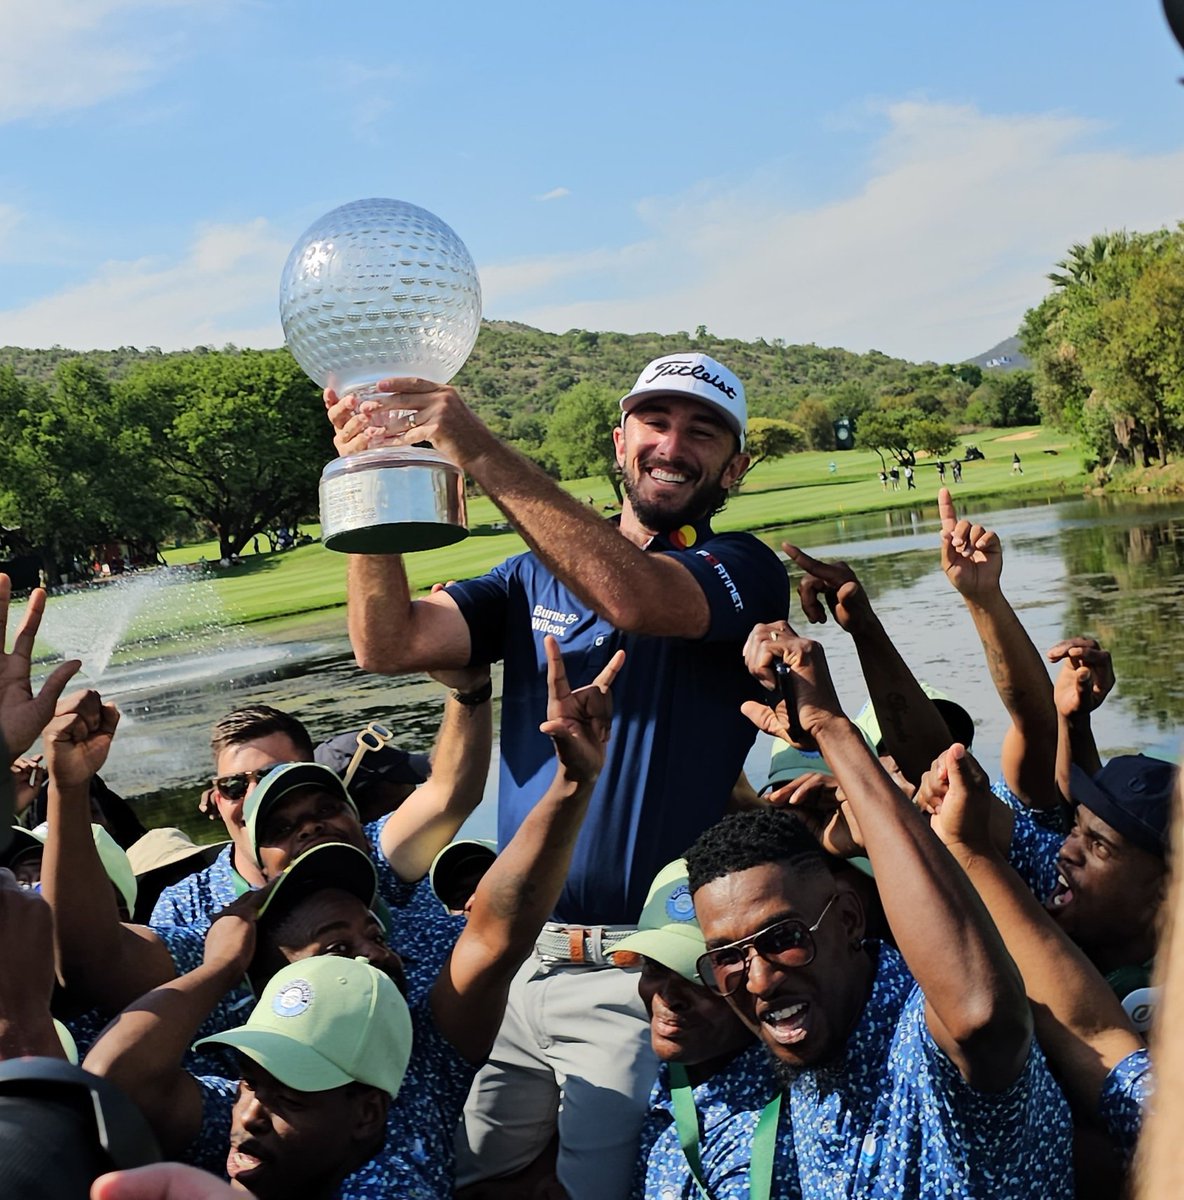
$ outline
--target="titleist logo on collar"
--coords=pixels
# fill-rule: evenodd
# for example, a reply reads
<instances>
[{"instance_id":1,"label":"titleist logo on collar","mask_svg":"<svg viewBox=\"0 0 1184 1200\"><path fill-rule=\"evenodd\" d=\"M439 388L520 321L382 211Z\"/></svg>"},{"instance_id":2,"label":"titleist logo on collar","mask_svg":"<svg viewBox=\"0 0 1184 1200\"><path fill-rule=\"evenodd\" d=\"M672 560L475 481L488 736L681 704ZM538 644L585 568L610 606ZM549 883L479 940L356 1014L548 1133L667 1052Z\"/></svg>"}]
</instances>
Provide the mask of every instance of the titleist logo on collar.
<instances>
[{"instance_id":1,"label":"titleist logo on collar","mask_svg":"<svg viewBox=\"0 0 1184 1200\"><path fill-rule=\"evenodd\" d=\"M657 364L653 374L643 382L647 385L662 377L673 375L691 377L709 384L723 393L730 399L736 399L736 391L718 375L710 373L700 365L683 360L673 360Z\"/></svg>"}]
</instances>

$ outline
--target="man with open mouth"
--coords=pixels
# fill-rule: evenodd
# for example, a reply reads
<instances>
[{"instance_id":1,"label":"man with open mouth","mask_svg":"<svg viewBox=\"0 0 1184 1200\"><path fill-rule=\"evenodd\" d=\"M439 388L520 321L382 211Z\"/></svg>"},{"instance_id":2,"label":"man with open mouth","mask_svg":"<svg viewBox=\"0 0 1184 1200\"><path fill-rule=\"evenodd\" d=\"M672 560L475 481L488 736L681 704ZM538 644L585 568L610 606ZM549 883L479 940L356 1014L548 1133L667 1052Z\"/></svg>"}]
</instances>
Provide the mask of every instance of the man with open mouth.
<instances>
[{"instance_id":1,"label":"man with open mouth","mask_svg":"<svg viewBox=\"0 0 1184 1200\"><path fill-rule=\"evenodd\" d=\"M1068 1198L1072 1193L1069 1111L1036 1043L1022 979L973 888L921 815L893 784L837 701L821 649L790 632L776 643L792 675L801 727L814 738L846 795L848 833L871 861L895 947L870 940L859 894L837 880L820 845L790 811L769 809L731 815L703 834L687 854L689 885L707 948L698 965L702 982L726 997L741 1020L765 1043L784 1087L773 1195L788 1197L838 1195ZM789 737L785 711L748 707L766 730Z\"/></svg>"}]
</instances>

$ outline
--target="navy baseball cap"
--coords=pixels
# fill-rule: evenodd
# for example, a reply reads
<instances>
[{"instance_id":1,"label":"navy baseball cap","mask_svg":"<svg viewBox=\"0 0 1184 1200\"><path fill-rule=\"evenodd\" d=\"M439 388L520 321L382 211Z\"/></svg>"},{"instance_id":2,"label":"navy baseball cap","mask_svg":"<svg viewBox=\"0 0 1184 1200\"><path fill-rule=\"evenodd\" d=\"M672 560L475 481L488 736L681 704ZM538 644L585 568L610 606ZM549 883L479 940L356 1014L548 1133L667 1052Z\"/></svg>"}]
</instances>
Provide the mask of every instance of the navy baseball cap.
<instances>
[{"instance_id":1,"label":"navy baseball cap","mask_svg":"<svg viewBox=\"0 0 1184 1200\"><path fill-rule=\"evenodd\" d=\"M369 750L361 756L350 785L351 792L360 795L375 783L386 783L417 786L425 782L432 772L428 755L408 752L398 747L387 744L375 749ZM319 744L314 751L314 760L329 767L343 778L358 749L358 735L356 730L334 736Z\"/></svg>"},{"instance_id":2,"label":"navy baseball cap","mask_svg":"<svg viewBox=\"0 0 1184 1200\"><path fill-rule=\"evenodd\" d=\"M1093 778L1075 764L1071 770L1070 791L1072 800L1083 805L1135 846L1162 857L1166 854L1170 821L1172 793L1175 781L1176 767L1170 763L1140 754L1113 757Z\"/></svg>"}]
</instances>

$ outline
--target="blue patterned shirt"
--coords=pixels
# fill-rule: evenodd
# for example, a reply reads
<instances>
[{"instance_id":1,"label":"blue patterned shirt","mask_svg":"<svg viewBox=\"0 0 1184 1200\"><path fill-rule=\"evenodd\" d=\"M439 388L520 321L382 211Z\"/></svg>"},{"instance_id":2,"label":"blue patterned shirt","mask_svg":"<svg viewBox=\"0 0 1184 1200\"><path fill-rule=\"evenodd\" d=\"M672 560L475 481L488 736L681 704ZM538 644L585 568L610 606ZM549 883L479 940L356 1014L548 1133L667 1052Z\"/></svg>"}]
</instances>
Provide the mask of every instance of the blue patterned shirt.
<instances>
[{"instance_id":1,"label":"blue patterned shirt","mask_svg":"<svg viewBox=\"0 0 1184 1200\"><path fill-rule=\"evenodd\" d=\"M454 1146L455 1131L477 1068L466 1062L438 1030L426 1002L412 1008L413 1048L405 1079L388 1112L386 1144L380 1154L345 1179L335 1194L339 1200L452 1200L455 1173ZM203 1103L202 1128L183 1160L226 1178L226 1163L237 1082L223 1077L198 1077Z\"/></svg>"},{"instance_id":2,"label":"blue patterned shirt","mask_svg":"<svg viewBox=\"0 0 1184 1200\"><path fill-rule=\"evenodd\" d=\"M1073 810L1071 806L1062 803L1051 809L1039 809L1028 806L1010 789L1001 775L992 786L992 792L1015 812L1025 812L1041 828L1056 835L1062 841L1069 832L1073 823L1072 816Z\"/></svg>"},{"instance_id":3,"label":"blue patterned shirt","mask_svg":"<svg viewBox=\"0 0 1184 1200\"><path fill-rule=\"evenodd\" d=\"M245 981L226 994L203 1023L194 1041L243 1023L254 1004L254 997ZM187 974L202 963L204 952L204 938L192 930L174 927L163 927L154 931L171 955L177 975ZM96 1007L81 1014L62 1020L73 1036L78 1047L80 1059L84 1057L114 1014L103 1013ZM188 1050L184 1062L185 1069L195 1074L234 1069L234 1058L218 1046L206 1046L197 1051Z\"/></svg>"},{"instance_id":4,"label":"blue patterned shirt","mask_svg":"<svg viewBox=\"0 0 1184 1200\"><path fill-rule=\"evenodd\" d=\"M755 1043L720 1071L692 1090L700 1128L699 1152L702 1174L713 1200L745 1200L749 1195L749 1175L753 1138L761 1112L779 1088L768 1053L763 1044ZM701 1195L681 1146L673 1109L668 1065L663 1063L650 1098L650 1107L641 1135L639 1162L632 1200L700 1200Z\"/></svg>"},{"instance_id":5,"label":"blue patterned shirt","mask_svg":"<svg viewBox=\"0 0 1184 1200\"><path fill-rule=\"evenodd\" d=\"M1143 1117L1148 1108L1154 1084L1151 1061L1147 1050L1143 1048L1133 1052L1112 1068L1103 1084L1099 1104L1099 1116L1124 1161L1129 1161L1133 1153L1141 1130Z\"/></svg>"},{"instance_id":6,"label":"blue patterned shirt","mask_svg":"<svg viewBox=\"0 0 1184 1200\"><path fill-rule=\"evenodd\" d=\"M1014 817L1013 831L1008 852L1008 862L1037 898L1043 901L1055 891L1057 884L1057 859L1065 835L1047 827L1016 797L1001 779L992 786L992 792L1012 810Z\"/></svg>"},{"instance_id":7,"label":"blue patterned shirt","mask_svg":"<svg viewBox=\"0 0 1184 1200\"><path fill-rule=\"evenodd\" d=\"M839 1067L801 1071L789 1088L779 1136L779 1160L774 1169L774 1194L781 1200L820 1200L846 1196L880 1200L929 1197L1016 1200L1072 1200L1073 1186L1070 1146L1071 1123L1067 1102L1053 1081L1034 1039L1027 1062L1016 1081L1001 1093L973 1090L934 1041L925 1021L925 999L898 952L882 945L872 991Z\"/></svg>"},{"instance_id":8,"label":"blue patterned shirt","mask_svg":"<svg viewBox=\"0 0 1184 1200\"><path fill-rule=\"evenodd\" d=\"M434 895L426 878L414 884L403 881L395 874L381 848L381 832L387 817L363 826L378 876L379 893L391 912L394 926L390 931L391 943L404 960L408 987L407 1000L413 1006L428 994L464 925L464 918L447 915ZM210 866L163 890L152 913L151 926L158 935L167 926L181 926L196 931L203 939L215 915L245 891L247 886L232 866L231 845L226 846Z\"/></svg>"}]
</instances>

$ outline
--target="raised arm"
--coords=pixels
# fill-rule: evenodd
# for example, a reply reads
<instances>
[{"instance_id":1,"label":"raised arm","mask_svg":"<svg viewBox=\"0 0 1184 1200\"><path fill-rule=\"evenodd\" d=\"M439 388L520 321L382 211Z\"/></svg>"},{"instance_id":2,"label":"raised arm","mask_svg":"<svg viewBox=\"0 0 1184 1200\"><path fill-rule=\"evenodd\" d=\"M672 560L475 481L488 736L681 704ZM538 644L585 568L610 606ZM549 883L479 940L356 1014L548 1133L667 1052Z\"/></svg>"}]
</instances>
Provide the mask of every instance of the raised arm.
<instances>
[{"instance_id":1,"label":"raised arm","mask_svg":"<svg viewBox=\"0 0 1184 1200\"><path fill-rule=\"evenodd\" d=\"M183 1059L199 1028L225 994L243 978L255 948L255 917L264 889L239 898L214 921L206 937L203 963L192 971L145 994L121 1012L96 1041L85 1060L84 1068L113 1081L139 1106L152 1125L167 1157L182 1154L202 1129L202 1095L197 1082L182 1068Z\"/></svg>"},{"instance_id":2,"label":"raised arm","mask_svg":"<svg viewBox=\"0 0 1184 1200\"><path fill-rule=\"evenodd\" d=\"M580 599L621 631L694 638L707 632L710 616L707 600L685 567L668 555L648 554L547 476L539 467L497 439L453 389L417 379L391 379L380 382L380 389L392 395L391 405L417 414L413 430L393 434L370 420L384 408L374 400L358 404L352 396L341 398L326 392L326 404L336 432L335 443L340 453L352 453L384 444L405 445L428 441L468 472L495 501L533 551ZM371 586L386 587L393 578L376 578L383 568L374 563L357 568ZM382 600L372 608L375 619L382 620ZM402 597L393 597L397 609L402 607ZM461 665L455 659L439 665ZM351 569L351 591L356 575Z\"/></svg>"},{"instance_id":3,"label":"raised arm","mask_svg":"<svg viewBox=\"0 0 1184 1200\"><path fill-rule=\"evenodd\" d=\"M62 690L80 665L79 660L71 660L55 668L35 698L32 693L30 671L34 640L44 610L46 595L43 589L35 589L31 595L11 651L6 651L6 633L11 595L11 583L8 575L0 574L0 850L5 849L11 840L10 826L21 810L14 785L16 763L40 733L49 720Z\"/></svg>"},{"instance_id":4,"label":"raised arm","mask_svg":"<svg viewBox=\"0 0 1184 1200\"><path fill-rule=\"evenodd\" d=\"M488 668L478 668L446 677L459 690L446 698L444 715L432 758L431 778L419 787L388 817L381 834L381 846L396 875L404 881L416 881L426 875L436 854L450 842L481 801L489 769L492 744L492 697ZM461 703L455 695L481 696L488 687L489 695L478 703Z\"/></svg>"},{"instance_id":5,"label":"raised arm","mask_svg":"<svg viewBox=\"0 0 1184 1200\"><path fill-rule=\"evenodd\" d=\"M1056 780L1059 792L1068 804L1071 766L1076 765L1093 777L1102 767L1091 725L1092 712L1102 704L1115 682L1111 656L1094 639L1079 637L1060 642L1048 651L1048 660L1063 663L1054 685L1054 698L1058 719Z\"/></svg>"},{"instance_id":6,"label":"raised arm","mask_svg":"<svg viewBox=\"0 0 1184 1200\"><path fill-rule=\"evenodd\" d=\"M0 574L0 742L5 748L5 768L30 747L48 723L65 686L81 665L78 660L70 660L55 667L35 697L31 685L31 660L36 634L45 609L46 593L40 587L31 593L11 651L5 652L7 623L11 596L11 583L8 575Z\"/></svg>"},{"instance_id":7,"label":"raised arm","mask_svg":"<svg viewBox=\"0 0 1184 1200\"><path fill-rule=\"evenodd\" d=\"M602 766L611 723L610 685L624 662L624 651L618 651L590 686L570 690L556 639L545 638L548 668L549 711L540 729L553 739L557 760L555 779L482 879L475 894L467 923L430 996L436 1025L466 1059L477 1064L485 1059L501 1024L510 981L528 954L559 898L593 787Z\"/></svg>"},{"instance_id":8,"label":"raised arm","mask_svg":"<svg viewBox=\"0 0 1184 1200\"><path fill-rule=\"evenodd\" d=\"M51 1017L50 1006L54 983L52 915L46 902L38 895L20 888L10 870L0 868L0 974L0 1061L20 1057L65 1057Z\"/></svg>"},{"instance_id":9,"label":"raised arm","mask_svg":"<svg viewBox=\"0 0 1184 1200\"><path fill-rule=\"evenodd\" d=\"M884 628L857 576L846 563L824 563L787 542L782 549L804 573L799 585L799 594L804 614L811 623L825 623L828 608L838 624L852 637L885 745L885 753L891 755L906 778L916 785L937 753L947 746L952 738L939 711L922 688Z\"/></svg>"},{"instance_id":10,"label":"raised arm","mask_svg":"<svg viewBox=\"0 0 1184 1200\"><path fill-rule=\"evenodd\" d=\"M970 755L954 746L933 768L948 775L948 788L932 828L968 876L991 915L1011 955L1022 974L1034 1016L1037 1037L1070 1101L1078 1112L1096 1119L1102 1086L1112 1068L1144 1044L1132 1026L1113 990L1082 951L1056 926L993 843L990 828L991 795L985 773Z\"/></svg>"},{"instance_id":11,"label":"raised arm","mask_svg":"<svg viewBox=\"0 0 1184 1200\"><path fill-rule=\"evenodd\" d=\"M454 600L444 592L412 600L402 557L394 555L350 555L347 570L348 624L350 639L358 665L365 671L392 675L421 670L464 667L470 656L469 627Z\"/></svg>"},{"instance_id":12,"label":"raised arm","mask_svg":"<svg viewBox=\"0 0 1184 1200\"><path fill-rule=\"evenodd\" d=\"M53 910L57 969L60 981L80 1003L113 1013L138 996L175 975L175 969L166 947L147 929L122 923L113 887L105 872L94 843L90 817L89 782L105 761L120 716L114 705L104 704L96 691L82 691L63 700L43 736L49 777L48 804L48 831L41 876L43 892Z\"/></svg>"},{"instance_id":13,"label":"raised arm","mask_svg":"<svg viewBox=\"0 0 1184 1200\"><path fill-rule=\"evenodd\" d=\"M1002 775L1008 787L1027 806L1042 810L1055 809L1060 802L1055 783L1057 719L1052 697L1052 686L1045 664L1001 588L1003 553L997 533L964 519L959 520L948 489L939 489L939 509L942 523L941 546L942 567L951 584L962 596L980 637L993 683L1012 721L1002 746Z\"/></svg>"},{"instance_id":14,"label":"raised arm","mask_svg":"<svg viewBox=\"0 0 1184 1200\"><path fill-rule=\"evenodd\" d=\"M842 713L820 645L797 637L776 643L793 674L801 724L814 738L836 776L865 852L872 862L883 908L897 945L926 998L926 1014L931 1034L973 1087L986 1091L1003 1090L1015 1080L1026 1061L1031 1039L1031 1018L1021 979L983 905L952 858L943 849L923 817L891 781L857 729ZM745 712L771 726L758 705L745 705Z\"/></svg>"}]
</instances>

